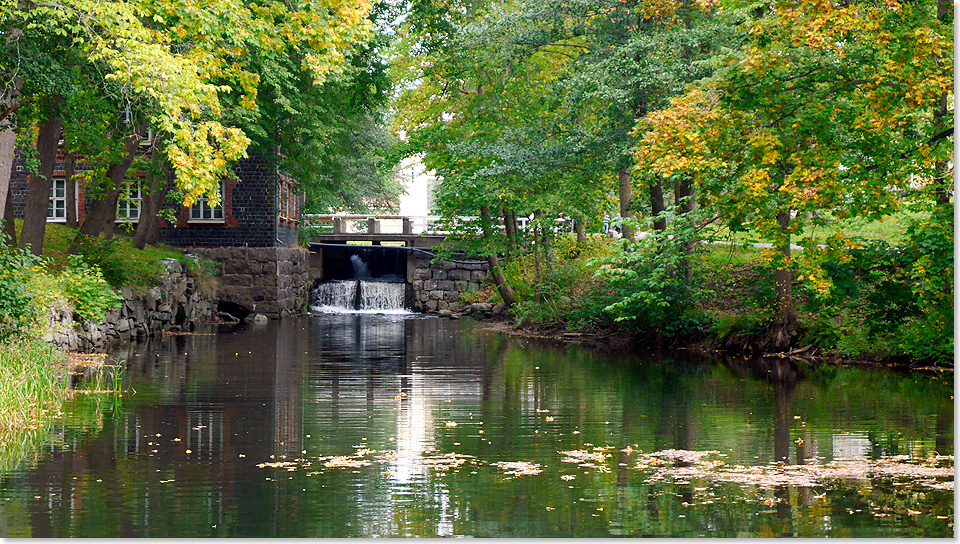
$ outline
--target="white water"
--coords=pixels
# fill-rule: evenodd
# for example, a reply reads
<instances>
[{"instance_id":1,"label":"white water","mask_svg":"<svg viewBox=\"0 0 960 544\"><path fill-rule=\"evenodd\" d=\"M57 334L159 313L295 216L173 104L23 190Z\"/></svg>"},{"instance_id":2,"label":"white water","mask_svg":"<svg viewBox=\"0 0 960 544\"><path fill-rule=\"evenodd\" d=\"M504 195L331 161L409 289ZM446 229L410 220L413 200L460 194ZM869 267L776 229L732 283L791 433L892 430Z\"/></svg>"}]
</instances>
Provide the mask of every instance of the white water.
<instances>
[{"instance_id":1,"label":"white water","mask_svg":"<svg viewBox=\"0 0 960 544\"><path fill-rule=\"evenodd\" d=\"M326 313L360 313L405 314L412 313L404 308L404 298L405 284L397 282L386 282L363 280L343 280L322 283L312 293L310 305L311 311ZM359 295L359 305L357 300Z\"/></svg>"}]
</instances>

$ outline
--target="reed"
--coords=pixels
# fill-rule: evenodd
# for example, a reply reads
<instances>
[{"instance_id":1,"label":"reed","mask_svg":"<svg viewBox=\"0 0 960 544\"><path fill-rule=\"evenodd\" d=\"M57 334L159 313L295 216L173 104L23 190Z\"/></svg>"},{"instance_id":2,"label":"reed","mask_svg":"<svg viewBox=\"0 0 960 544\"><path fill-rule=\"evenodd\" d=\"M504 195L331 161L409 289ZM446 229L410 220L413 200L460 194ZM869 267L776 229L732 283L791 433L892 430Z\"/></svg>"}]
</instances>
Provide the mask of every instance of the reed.
<instances>
[{"instance_id":1,"label":"reed","mask_svg":"<svg viewBox=\"0 0 960 544\"><path fill-rule=\"evenodd\" d=\"M0 345L0 430L8 430L38 427L47 418L48 414L59 412L63 402L65 387L63 362L64 354L52 346L39 340L15 340L9 343Z\"/></svg>"}]
</instances>

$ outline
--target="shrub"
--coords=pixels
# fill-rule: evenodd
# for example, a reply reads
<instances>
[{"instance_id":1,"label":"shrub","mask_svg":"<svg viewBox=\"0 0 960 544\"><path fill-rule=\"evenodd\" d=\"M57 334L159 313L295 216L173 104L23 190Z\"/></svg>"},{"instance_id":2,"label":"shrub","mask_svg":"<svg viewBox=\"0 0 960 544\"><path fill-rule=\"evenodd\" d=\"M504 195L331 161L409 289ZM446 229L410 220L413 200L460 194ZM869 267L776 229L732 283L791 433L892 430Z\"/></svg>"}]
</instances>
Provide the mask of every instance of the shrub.
<instances>
[{"instance_id":1,"label":"shrub","mask_svg":"<svg viewBox=\"0 0 960 544\"><path fill-rule=\"evenodd\" d=\"M34 293L31 289L31 279L32 271L41 269L42 261L27 251L0 243L0 308L4 308L0 315L0 342L10 341L11 337L20 335L29 330L37 324L41 309L34 301Z\"/></svg>"},{"instance_id":2,"label":"shrub","mask_svg":"<svg viewBox=\"0 0 960 544\"><path fill-rule=\"evenodd\" d=\"M122 297L108 285L99 268L86 262L83 257L76 255L69 255L70 264L63 272L59 279L63 294L79 316L84 320L92 319L99 321L104 318L107 310L121 301Z\"/></svg>"},{"instance_id":3,"label":"shrub","mask_svg":"<svg viewBox=\"0 0 960 544\"><path fill-rule=\"evenodd\" d=\"M133 263L124 259L121 255L118 246L118 239L105 240L98 237L80 236L76 253L83 256L85 262L101 271L103 277L110 285L117 287L126 284L132 272L129 268Z\"/></svg>"},{"instance_id":4,"label":"shrub","mask_svg":"<svg viewBox=\"0 0 960 544\"><path fill-rule=\"evenodd\" d=\"M695 242L697 233L693 226L694 218L686 214L675 218L669 232L655 232L637 242L623 242L623 251L595 260L598 265L597 276L608 284L610 301L603 309L603 314L629 329L644 332L650 332L669 338L699 330L704 318L696 310L696 303L702 295L697 286L688 276L693 270L692 266L698 250Z\"/></svg>"}]
</instances>

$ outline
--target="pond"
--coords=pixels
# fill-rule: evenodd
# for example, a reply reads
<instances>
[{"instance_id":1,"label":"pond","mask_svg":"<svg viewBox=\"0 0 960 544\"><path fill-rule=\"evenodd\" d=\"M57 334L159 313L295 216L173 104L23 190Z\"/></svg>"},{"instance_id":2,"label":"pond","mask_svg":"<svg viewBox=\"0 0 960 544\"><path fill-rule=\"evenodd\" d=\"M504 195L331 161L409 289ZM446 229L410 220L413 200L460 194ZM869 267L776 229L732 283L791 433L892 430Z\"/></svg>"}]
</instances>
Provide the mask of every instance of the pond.
<instances>
[{"instance_id":1,"label":"pond","mask_svg":"<svg viewBox=\"0 0 960 544\"><path fill-rule=\"evenodd\" d=\"M642 358L605 357L575 346L546 345L493 332L470 320L361 313L302 316L231 331L170 335L126 346L107 358L121 369L123 394L75 394L52 426L45 450L0 479L0 537L401 537L426 536L533 537L677 536L682 537L954 537L953 468L954 419L952 379L832 366L794 367L786 360L703 360L651 354ZM106 389L103 384L77 386Z\"/></svg>"}]
</instances>

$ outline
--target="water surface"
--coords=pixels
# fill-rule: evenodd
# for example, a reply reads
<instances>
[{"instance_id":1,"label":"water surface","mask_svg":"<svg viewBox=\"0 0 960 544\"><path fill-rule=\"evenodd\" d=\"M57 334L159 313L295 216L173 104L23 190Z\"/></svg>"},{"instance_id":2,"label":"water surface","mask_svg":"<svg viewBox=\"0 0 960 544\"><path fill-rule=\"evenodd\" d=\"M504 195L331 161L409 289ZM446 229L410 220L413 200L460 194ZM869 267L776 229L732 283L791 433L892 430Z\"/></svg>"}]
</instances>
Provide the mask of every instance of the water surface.
<instances>
[{"instance_id":1,"label":"water surface","mask_svg":"<svg viewBox=\"0 0 960 544\"><path fill-rule=\"evenodd\" d=\"M485 331L474 322L399 315L338 314L297 317L231 332L169 336L125 347L113 356L122 363L124 395L77 395L51 429L50 443L36 461L5 475L0 483L0 537L369 537L373 536L586 537L625 536L953 537L953 389L951 380L838 367L794 368L785 362L679 360L658 355L636 360L601 357L576 347L549 346Z\"/></svg>"}]
</instances>

